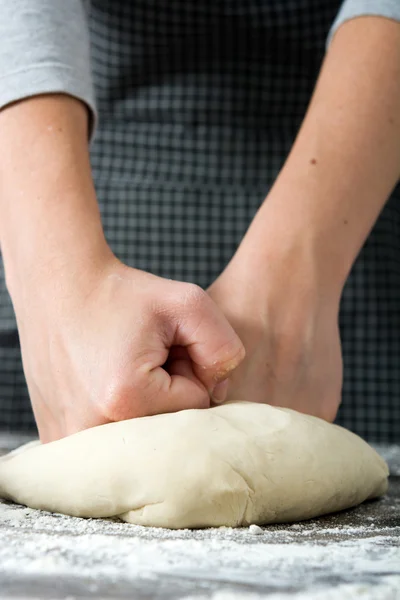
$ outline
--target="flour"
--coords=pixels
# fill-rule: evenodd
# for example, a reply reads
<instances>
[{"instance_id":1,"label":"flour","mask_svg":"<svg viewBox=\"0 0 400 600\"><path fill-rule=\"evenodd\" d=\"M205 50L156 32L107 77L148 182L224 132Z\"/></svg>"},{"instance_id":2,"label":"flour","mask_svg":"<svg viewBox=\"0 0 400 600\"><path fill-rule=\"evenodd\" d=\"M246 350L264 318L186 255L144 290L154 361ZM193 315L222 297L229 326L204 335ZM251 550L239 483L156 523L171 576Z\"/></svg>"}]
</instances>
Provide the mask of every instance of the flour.
<instances>
[{"instance_id":1,"label":"flour","mask_svg":"<svg viewBox=\"0 0 400 600\"><path fill-rule=\"evenodd\" d=\"M199 600L210 598L214 600L258 600L266 597L270 600L345 600L350 599L393 600L393 590L400 589L400 565L399 528L377 527L370 520L364 525L349 527L343 525L324 527L316 522L266 528L246 529L167 530L156 528L145 528L111 520L87 520L55 515L0 502L0 579L16 572L22 577L46 576L60 579L67 577L86 581L96 598L102 595L99 582L113 582L126 587L138 584L149 586L172 586L177 598ZM288 593L298 588L297 596ZM193 596L194 587L199 595Z\"/></svg>"},{"instance_id":2,"label":"flour","mask_svg":"<svg viewBox=\"0 0 400 600\"><path fill-rule=\"evenodd\" d=\"M382 457L388 463L390 470L391 476L400 476L400 445L390 445L372 444L372 445Z\"/></svg>"},{"instance_id":3,"label":"flour","mask_svg":"<svg viewBox=\"0 0 400 600\"><path fill-rule=\"evenodd\" d=\"M348 584L340 585L334 590L328 590L324 589L310 593L306 593L274 594L268 595L268 600L366 600L394 600L398 598L399 584L399 579L390 577L377 589L372 590L368 586L356 584ZM217 592L209 596L185 596L183 600L239 600L239 596L235 593L223 592ZM261 596L256 594L240 594L240 600L259 600Z\"/></svg>"}]
</instances>

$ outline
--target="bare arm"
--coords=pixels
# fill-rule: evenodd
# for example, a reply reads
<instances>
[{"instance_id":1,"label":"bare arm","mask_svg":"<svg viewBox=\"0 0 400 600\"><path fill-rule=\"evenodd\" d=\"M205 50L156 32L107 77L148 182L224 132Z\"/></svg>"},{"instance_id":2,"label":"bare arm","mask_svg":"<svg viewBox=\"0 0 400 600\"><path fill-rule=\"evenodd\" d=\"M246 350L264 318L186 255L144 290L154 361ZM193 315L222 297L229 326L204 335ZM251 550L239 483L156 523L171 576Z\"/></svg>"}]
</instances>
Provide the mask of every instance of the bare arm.
<instances>
[{"instance_id":1,"label":"bare arm","mask_svg":"<svg viewBox=\"0 0 400 600\"><path fill-rule=\"evenodd\" d=\"M90 169L88 146L88 113L84 104L66 95L47 95L14 104L0 112L0 215L0 239L8 286L13 299L17 303L27 283L42 275L42 285L46 281L45 272L50 271L53 275L68 263L70 268L66 272L77 277L91 261L102 260L107 251Z\"/></svg>"},{"instance_id":2,"label":"bare arm","mask_svg":"<svg viewBox=\"0 0 400 600\"><path fill-rule=\"evenodd\" d=\"M25 100L5 108L0 114L0 238L8 286L16 313L25 373L41 439L47 442L89 427L117 420L209 405L211 394L223 400L225 391L216 387L243 358L243 346L227 321L205 292L193 285L165 280L123 265L112 253L104 237L90 170L87 137L87 112L84 105L68 96L49 95ZM169 350L177 345L181 350L171 358ZM162 368L169 357L169 370Z\"/></svg>"},{"instance_id":3,"label":"bare arm","mask_svg":"<svg viewBox=\"0 0 400 600\"><path fill-rule=\"evenodd\" d=\"M341 399L342 365L338 325L339 303L343 287L356 256L400 176L400 23L380 17L361 17L347 22L338 29L327 54L309 109L291 152L277 180L255 218L231 263L209 291L237 330L246 348L246 359L234 375L231 393L282 406L287 406L333 420Z\"/></svg>"},{"instance_id":4,"label":"bare arm","mask_svg":"<svg viewBox=\"0 0 400 600\"><path fill-rule=\"evenodd\" d=\"M88 113L95 121L96 111L90 64L89 38L85 10L89 0L0 0L0 243L8 287L16 314L24 368L33 407L42 440L49 441L87 427L119 419L208 405L211 394L222 399L225 391L215 387L242 358L244 348L223 315L202 290L188 284L166 281L123 265L112 253L105 240L90 169L88 146ZM180 354L171 359L170 349L176 345L181 347ZM168 373L162 366L170 358Z\"/></svg>"},{"instance_id":5,"label":"bare arm","mask_svg":"<svg viewBox=\"0 0 400 600\"><path fill-rule=\"evenodd\" d=\"M298 260L304 250L305 270L311 266L323 276L329 272L329 284L340 290L363 243L400 176L400 23L380 17L361 17L345 23L337 32L330 47L307 115L288 159L267 199L253 223L243 244L243 250L253 252L252 259L264 261L272 255L288 250L288 246L295 245L300 252Z\"/></svg>"}]
</instances>

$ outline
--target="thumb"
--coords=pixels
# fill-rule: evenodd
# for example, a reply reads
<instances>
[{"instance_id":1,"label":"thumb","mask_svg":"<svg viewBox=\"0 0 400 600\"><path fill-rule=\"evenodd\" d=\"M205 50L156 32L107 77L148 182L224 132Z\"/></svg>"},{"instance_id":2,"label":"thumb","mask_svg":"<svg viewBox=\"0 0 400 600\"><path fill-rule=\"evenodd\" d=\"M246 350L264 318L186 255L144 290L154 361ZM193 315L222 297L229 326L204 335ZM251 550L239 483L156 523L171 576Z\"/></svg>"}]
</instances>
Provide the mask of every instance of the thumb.
<instances>
[{"instance_id":1,"label":"thumb","mask_svg":"<svg viewBox=\"0 0 400 600\"><path fill-rule=\"evenodd\" d=\"M245 355L245 349L240 339L222 312L206 292L194 285L190 296L180 308L181 309L175 332L174 344L179 345L185 348L192 362L192 368L195 375L211 394L217 384L227 379L232 372L242 361Z\"/></svg>"}]
</instances>

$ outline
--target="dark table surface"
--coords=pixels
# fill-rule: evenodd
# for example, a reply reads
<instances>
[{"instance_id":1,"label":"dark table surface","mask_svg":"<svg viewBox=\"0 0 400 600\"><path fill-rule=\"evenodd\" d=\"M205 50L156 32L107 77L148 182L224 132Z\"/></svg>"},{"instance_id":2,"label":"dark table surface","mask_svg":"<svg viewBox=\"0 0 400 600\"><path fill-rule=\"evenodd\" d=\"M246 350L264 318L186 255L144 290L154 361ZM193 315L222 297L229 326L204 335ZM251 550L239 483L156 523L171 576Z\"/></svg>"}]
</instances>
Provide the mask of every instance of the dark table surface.
<instances>
[{"instance_id":1,"label":"dark table surface","mask_svg":"<svg viewBox=\"0 0 400 600\"><path fill-rule=\"evenodd\" d=\"M0 501L0 597L33 599L130 598L141 600L197 599L210 598L218 600L267 598L271 600L345 600L350 599L393 600L400 599L400 446L377 448L389 462L392 474L388 494L380 500L366 503L354 509L299 524L237 529L222 528L191 531L175 531L140 527L110 520L79 519L42 512ZM22 439L0 434L0 454L20 444Z\"/></svg>"}]
</instances>

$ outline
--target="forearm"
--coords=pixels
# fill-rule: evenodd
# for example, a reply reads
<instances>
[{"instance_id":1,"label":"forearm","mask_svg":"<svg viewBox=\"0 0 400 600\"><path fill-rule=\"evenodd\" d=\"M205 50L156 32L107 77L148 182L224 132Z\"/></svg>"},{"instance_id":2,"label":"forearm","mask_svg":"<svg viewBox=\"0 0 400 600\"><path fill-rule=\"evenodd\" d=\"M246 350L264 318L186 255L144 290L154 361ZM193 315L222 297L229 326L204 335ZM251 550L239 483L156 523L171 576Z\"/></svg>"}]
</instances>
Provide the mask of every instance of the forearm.
<instances>
[{"instance_id":1,"label":"forearm","mask_svg":"<svg viewBox=\"0 0 400 600\"><path fill-rule=\"evenodd\" d=\"M105 243L90 168L88 148L88 111L84 104L66 95L49 95L25 100L8 107L0 112L0 233L1 248L5 266L8 287L13 298L28 280L39 277L45 280L68 265L69 271L76 272L85 261L89 261L105 247Z\"/></svg>"},{"instance_id":2,"label":"forearm","mask_svg":"<svg viewBox=\"0 0 400 600\"><path fill-rule=\"evenodd\" d=\"M313 269L318 272L315 279L341 290L350 269L363 243L400 176L400 23L377 17L362 17L346 23L337 31L327 55L309 110L290 154L275 184L248 231L240 250L256 265L265 265L291 254L295 263L314 261Z\"/></svg>"}]
</instances>

